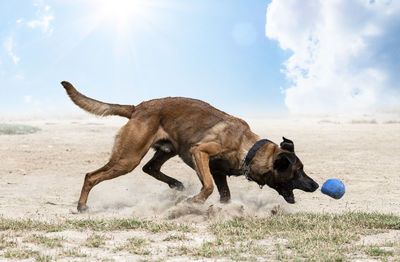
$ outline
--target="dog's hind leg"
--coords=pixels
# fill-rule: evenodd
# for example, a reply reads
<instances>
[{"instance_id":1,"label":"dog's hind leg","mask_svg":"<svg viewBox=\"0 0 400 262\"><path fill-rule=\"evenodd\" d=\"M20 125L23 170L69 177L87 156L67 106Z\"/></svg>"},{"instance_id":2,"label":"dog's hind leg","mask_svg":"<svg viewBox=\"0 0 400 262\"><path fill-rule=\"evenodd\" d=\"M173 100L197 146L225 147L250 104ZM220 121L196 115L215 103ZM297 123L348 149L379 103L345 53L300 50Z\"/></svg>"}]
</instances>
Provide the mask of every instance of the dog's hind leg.
<instances>
[{"instance_id":1,"label":"dog's hind leg","mask_svg":"<svg viewBox=\"0 0 400 262\"><path fill-rule=\"evenodd\" d=\"M159 180L168 184L170 188L175 188L180 191L184 189L184 188L183 184L179 181L173 178L166 175L160 171L161 166L169 159L176 155L176 153L174 152L165 152L161 150L157 150L151 160L143 167L143 171L148 174Z\"/></svg>"},{"instance_id":2,"label":"dog's hind leg","mask_svg":"<svg viewBox=\"0 0 400 262\"><path fill-rule=\"evenodd\" d=\"M87 208L86 204L89 192L96 185L102 181L112 179L117 177L128 173L131 171L139 164L140 160L136 160L132 161L128 160L121 160L113 166L104 171L99 172L91 175L86 175L83 187L82 186L81 194L79 199L77 208L79 212L85 211Z\"/></svg>"},{"instance_id":3,"label":"dog's hind leg","mask_svg":"<svg viewBox=\"0 0 400 262\"><path fill-rule=\"evenodd\" d=\"M89 193L92 188L99 183L105 180L109 180L128 173L132 171L140 162L143 157L149 149L154 135L156 131L152 126L146 123L131 120L123 127L117 135L112 155L110 161L103 167L86 175L78 203L77 209L81 212L87 209L86 205Z\"/></svg>"},{"instance_id":4,"label":"dog's hind leg","mask_svg":"<svg viewBox=\"0 0 400 262\"><path fill-rule=\"evenodd\" d=\"M100 168L94 171L87 173L86 176L90 176L89 177L94 175L100 172L106 171L107 170L112 167L112 161L109 161L107 164Z\"/></svg>"}]
</instances>

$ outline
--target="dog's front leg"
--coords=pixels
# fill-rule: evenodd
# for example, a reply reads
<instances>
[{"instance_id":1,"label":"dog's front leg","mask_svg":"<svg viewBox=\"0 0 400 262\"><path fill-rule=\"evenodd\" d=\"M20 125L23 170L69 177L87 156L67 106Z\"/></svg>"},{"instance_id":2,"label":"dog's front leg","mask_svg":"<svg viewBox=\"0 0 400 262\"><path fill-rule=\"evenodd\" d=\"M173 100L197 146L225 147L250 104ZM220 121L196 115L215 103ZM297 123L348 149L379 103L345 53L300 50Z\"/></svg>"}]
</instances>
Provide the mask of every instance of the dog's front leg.
<instances>
[{"instance_id":1,"label":"dog's front leg","mask_svg":"<svg viewBox=\"0 0 400 262\"><path fill-rule=\"evenodd\" d=\"M212 176L210 171L209 164L210 157L217 154L221 152L221 145L217 143L213 142L207 142L209 143L198 144L194 146L190 149L195 167L196 172L202 184L202 188L199 194L198 194L191 199L195 202L203 203L210 195L213 191L214 186Z\"/></svg>"}]
</instances>

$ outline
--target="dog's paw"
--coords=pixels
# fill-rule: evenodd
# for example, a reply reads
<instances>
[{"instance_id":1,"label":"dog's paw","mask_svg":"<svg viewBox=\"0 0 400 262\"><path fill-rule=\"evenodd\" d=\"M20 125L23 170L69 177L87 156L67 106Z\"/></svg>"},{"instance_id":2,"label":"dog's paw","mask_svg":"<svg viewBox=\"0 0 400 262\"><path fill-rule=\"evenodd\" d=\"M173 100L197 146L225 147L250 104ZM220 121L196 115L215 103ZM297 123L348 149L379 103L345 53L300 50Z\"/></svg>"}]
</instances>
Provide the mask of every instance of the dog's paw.
<instances>
[{"instance_id":1,"label":"dog's paw","mask_svg":"<svg viewBox=\"0 0 400 262\"><path fill-rule=\"evenodd\" d=\"M78 205L77 208L78 212L80 213L84 213L88 211L88 206L85 205L83 206Z\"/></svg>"},{"instance_id":2,"label":"dog's paw","mask_svg":"<svg viewBox=\"0 0 400 262\"><path fill-rule=\"evenodd\" d=\"M187 199L187 195L180 195L175 201L175 205L177 205L182 202L186 200L184 199Z\"/></svg>"},{"instance_id":3,"label":"dog's paw","mask_svg":"<svg viewBox=\"0 0 400 262\"><path fill-rule=\"evenodd\" d=\"M197 204L202 204L206 201L202 199L200 199L196 196L192 197L190 197L186 199L186 202L189 203L194 204L192 203Z\"/></svg>"},{"instance_id":4,"label":"dog's paw","mask_svg":"<svg viewBox=\"0 0 400 262\"><path fill-rule=\"evenodd\" d=\"M177 181L176 182L169 184L169 187L173 189L175 189L179 191L183 191L185 188L183 184L181 182Z\"/></svg>"},{"instance_id":5,"label":"dog's paw","mask_svg":"<svg viewBox=\"0 0 400 262\"><path fill-rule=\"evenodd\" d=\"M221 197L220 199L220 203L225 204L230 203L230 197Z\"/></svg>"},{"instance_id":6,"label":"dog's paw","mask_svg":"<svg viewBox=\"0 0 400 262\"><path fill-rule=\"evenodd\" d=\"M186 198L185 202L188 203L195 203L194 197L188 197L190 198Z\"/></svg>"}]
</instances>

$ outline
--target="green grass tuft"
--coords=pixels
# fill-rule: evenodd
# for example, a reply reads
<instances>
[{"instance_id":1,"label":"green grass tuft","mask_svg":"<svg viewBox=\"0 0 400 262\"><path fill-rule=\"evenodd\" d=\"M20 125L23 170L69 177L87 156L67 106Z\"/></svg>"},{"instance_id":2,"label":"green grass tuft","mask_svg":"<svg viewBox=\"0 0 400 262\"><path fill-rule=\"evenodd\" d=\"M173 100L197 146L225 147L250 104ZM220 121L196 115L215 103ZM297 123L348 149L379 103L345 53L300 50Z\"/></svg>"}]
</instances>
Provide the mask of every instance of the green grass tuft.
<instances>
[{"instance_id":1,"label":"green grass tuft","mask_svg":"<svg viewBox=\"0 0 400 262\"><path fill-rule=\"evenodd\" d=\"M22 259L35 258L35 261L50 261L52 257L41 255L39 251L37 251L29 249L12 249L4 252L3 256L6 258L17 259Z\"/></svg>"},{"instance_id":2,"label":"green grass tuft","mask_svg":"<svg viewBox=\"0 0 400 262\"><path fill-rule=\"evenodd\" d=\"M73 248L75 249L65 249L58 253L60 254L57 254L61 257L72 257L76 258L87 257L87 254L81 252L78 248Z\"/></svg>"},{"instance_id":3,"label":"green grass tuft","mask_svg":"<svg viewBox=\"0 0 400 262\"><path fill-rule=\"evenodd\" d=\"M141 255L145 255L146 256L151 254L151 252L150 250L146 248L149 244L147 240L142 238L132 238L128 239L126 244L123 245L116 248L115 251L122 251L124 250L129 252L133 254Z\"/></svg>"},{"instance_id":4,"label":"green grass tuft","mask_svg":"<svg viewBox=\"0 0 400 262\"><path fill-rule=\"evenodd\" d=\"M8 124L0 123L0 135L19 135L36 133L37 132L41 129L33 126L17 124Z\"/></svg>"},{"instance_id":5,"label":"green grass tuft","mask_svg":"<svg viewBox=\"0 0 400 262\"><path fill-rule=\"evenodd\" d=\"M103 235L93 234L86 239L85 246L93 248L99 248L104 246L105 245L105 241L108 239L107 237Z\"/></svg>"},{"instance_id":6,"label":"green grass tuft","mask_svg":"<svg viewBox=\"0 0 400 262\"><path fill-rule=\"evenodd\" d=\"M179 241L188 240L188 238L183 234L178 235L174 234L172 234L163 239L163 241Z\"/></svg>"},{"instance_id":7,"label":"green grass tuft","mask_svg":"<svg viewBox=\"0 0 400 262\"><path fill-rule=\"evenodd\" d=\"M381 248L377 247L371 247L371 248L367 250L367 254L371 256L393 256L394 252L389 250L385 250Z\"/></svg>"},{"instance_id":8,"label":"green grass tuft","mask_svg":"<svg viewBox=\"0 0 400 262\"><path fill-rule=\"evenodd\" d=\"M59 223L48 223L29 219L19 220L8 219L0 217L0 231L9 230L30 230L50 232L58 232L66 230L82 230L105 231L130 230L140 229L149 231L153 233L173 231L188 232L194 230L191 226L178 224L170 222L155 222L146 220L130 219L109 219L111 220L98 219L67 220Z\"/></svg>"},{"instance_id":9,"label":"green grass tuft","mask_svg":"<svg viewBox=\"0 0 400 262\"><path fill-rule=\"evenodd\" d=\"M62 247L63 238L52 238L41 235L35 234L33 234L29 236L25 238L24 238L23 242L27 243L40 244L44 245L50 248L61 247Z\"/></svg>"}]
</instances>

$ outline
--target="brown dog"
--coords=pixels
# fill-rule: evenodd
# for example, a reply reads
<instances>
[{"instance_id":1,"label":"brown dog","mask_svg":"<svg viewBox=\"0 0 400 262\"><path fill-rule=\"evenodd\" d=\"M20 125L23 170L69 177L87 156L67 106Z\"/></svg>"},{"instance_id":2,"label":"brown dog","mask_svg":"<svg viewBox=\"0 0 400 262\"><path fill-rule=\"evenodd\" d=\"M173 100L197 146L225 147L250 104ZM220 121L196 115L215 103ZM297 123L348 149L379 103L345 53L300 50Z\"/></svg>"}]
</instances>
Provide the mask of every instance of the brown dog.
<instances>
[{"instance_id":1,"label":"brown dog","mask_svg":"<svg viewBox=\"0 0 400 262\"><path fill-rule=\"evenodd\" d=\"M280 147L268 140L259 140L258 136L252 132L246 122L223 112L202 101L193 99L177 97L170 97L143 102L137 106L112 104L104 103L87 97L79 93L70 83L65 81L61 83L74 103L86 111L100 116L117 115L126 117L130 120L121 128L116 137L112 155L108 163L104 166L86 175L77 207L80 212L87 209L86 204L89 192L96 184L131 172L140 162L149 149L153 148L156 152L150 161L143 167L143 171L174 188L180 190L184 188L183 184L179 181L166 175L160 171L161 166L170 158L177 155L188 165L195 170L202 184L202 190L190 200L197 202L204 202L214 190L213 179L219 191L221 202L227 202L230 198L230 193L226 178L227 175L245 175L247 179L254 181L261 186L267 185L276 190L289 203L294 203L293 189L299 189L309 192L314 192L319 185L304 173L302 164L295 154L293 142L285 138Z\"/></svg>"}]
</instances>

